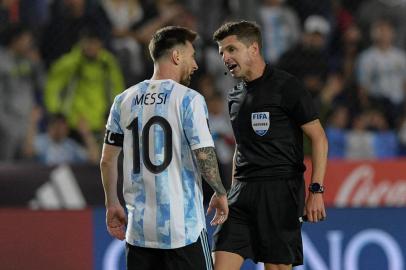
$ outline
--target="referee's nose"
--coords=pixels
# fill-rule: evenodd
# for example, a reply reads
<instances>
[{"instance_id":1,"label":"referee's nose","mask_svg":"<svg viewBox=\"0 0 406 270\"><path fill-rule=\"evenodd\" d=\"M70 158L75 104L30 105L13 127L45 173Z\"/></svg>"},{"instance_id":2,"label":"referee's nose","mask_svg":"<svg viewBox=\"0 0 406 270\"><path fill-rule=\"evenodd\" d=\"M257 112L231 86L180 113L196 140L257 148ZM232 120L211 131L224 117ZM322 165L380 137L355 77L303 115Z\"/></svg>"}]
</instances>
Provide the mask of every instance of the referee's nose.
<instances>
[{"instance_id":1,"label":"referee's nose","mask_svg":"<svg viewBox=\"0 0 406 270\"><path fill-rule=\"evenodd\" d=\"M223 62L226 64L228 62L229 56L227 52L223 52L222 57Z\"/></svg>"}]
</instances>

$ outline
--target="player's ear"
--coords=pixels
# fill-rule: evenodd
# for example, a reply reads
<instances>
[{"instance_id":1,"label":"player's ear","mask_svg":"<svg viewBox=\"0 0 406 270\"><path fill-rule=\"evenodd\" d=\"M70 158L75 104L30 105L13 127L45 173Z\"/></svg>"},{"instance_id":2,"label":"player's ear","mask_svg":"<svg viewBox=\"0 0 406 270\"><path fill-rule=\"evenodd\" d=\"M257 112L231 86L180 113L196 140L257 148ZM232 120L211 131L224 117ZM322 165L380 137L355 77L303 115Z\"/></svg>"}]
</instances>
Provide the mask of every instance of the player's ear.
<instances>
[{"instance_id":1,"label":"player's ear","mask_svg":"<svg viewBox=\"0 0 406 270\"><path fill-rule=\"evenodd\" d=\"M171 56L171 60L173 61L175 65L179 65L180 63L181 56L180 51L179 49L175 49L173 50L172 51Z\"/></svg>"}]
</instances>

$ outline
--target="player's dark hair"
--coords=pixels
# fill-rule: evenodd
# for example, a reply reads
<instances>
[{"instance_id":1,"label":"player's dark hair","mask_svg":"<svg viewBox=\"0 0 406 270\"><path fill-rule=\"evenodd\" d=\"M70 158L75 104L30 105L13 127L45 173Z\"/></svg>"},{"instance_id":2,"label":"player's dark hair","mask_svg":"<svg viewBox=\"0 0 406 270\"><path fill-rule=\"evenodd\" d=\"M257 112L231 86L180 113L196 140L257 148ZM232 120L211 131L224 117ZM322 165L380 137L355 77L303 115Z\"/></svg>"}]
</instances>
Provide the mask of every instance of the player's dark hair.
<instances>
[{"instance_id":1,"label":"player's dark hair","mask_svg":"<svg viewBox=\"0 0 406 270\"><path fill-rule=\"evenodd\" d=\"M187 40L192 43L197 38L197 33L184 27L176 26L169 26L163 28L159 30L153 35L151 40L149 44L149 49L151 57L154 62L160 59L164 55L171 49L178 45L186 45Z\"/></svg>"},{"instance_id":2,"label":"player's dark hair","mask_svg":"<svg viewBox=\"0 0 406 270\"><path fill-rule=\"evenodd\" d=\"M252 44L253 42L257 42L260 50L262 49L262 37L259 25L254 22L248 21L243 20L238 22L228 22L224 24L218 29L217 29L213 35L213 40L217 42L221 41L227 37L232 35L236 35L237 39L243 43L247 46Z\"/></svg>"}]
</instances>

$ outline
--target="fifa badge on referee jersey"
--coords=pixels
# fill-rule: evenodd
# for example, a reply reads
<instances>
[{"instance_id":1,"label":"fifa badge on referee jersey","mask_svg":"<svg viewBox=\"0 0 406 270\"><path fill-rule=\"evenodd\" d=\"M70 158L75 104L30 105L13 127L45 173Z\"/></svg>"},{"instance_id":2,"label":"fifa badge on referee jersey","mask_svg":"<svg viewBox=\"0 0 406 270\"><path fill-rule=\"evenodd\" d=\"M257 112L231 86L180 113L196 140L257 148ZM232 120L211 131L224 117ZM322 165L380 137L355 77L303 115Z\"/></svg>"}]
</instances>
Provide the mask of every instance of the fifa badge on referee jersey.
<instances>
[{"instance_id":1,"label":"fifa badge on referee jersey","mask_svg":"<svg viewBox=\"0 0 406 270\"><path fill-rule=\"evenodd\" d=\"M251 121L252 127L256 134L257 134L260 136L264 136L267 132L269 128L270 123L269 119L269 112L256 112L251 114Z\"/></svg>"}]
</instances>

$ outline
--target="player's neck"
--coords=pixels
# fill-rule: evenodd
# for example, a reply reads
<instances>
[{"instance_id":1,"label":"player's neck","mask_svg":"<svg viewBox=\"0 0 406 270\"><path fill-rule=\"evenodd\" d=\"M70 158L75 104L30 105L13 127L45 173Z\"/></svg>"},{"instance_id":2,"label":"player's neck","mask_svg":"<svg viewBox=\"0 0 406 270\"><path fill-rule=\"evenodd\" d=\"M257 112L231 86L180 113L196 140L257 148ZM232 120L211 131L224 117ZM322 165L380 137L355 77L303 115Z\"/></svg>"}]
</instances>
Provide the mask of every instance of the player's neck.
<instances>
[{"instance_id":1,"label":"player's neck","mask_svg":"<svg viewBox=\"0 0 406 270\"><path fill-rule=\"evenodd\" d=\"M151 80L163 80L170 79L175 81L178 82L180 81L180 75L179 75L177 70L173 67L163 63L159 63L161 64L155 64L154 67L154 72L151 78Z\"/></svg>"}]
</instances>

